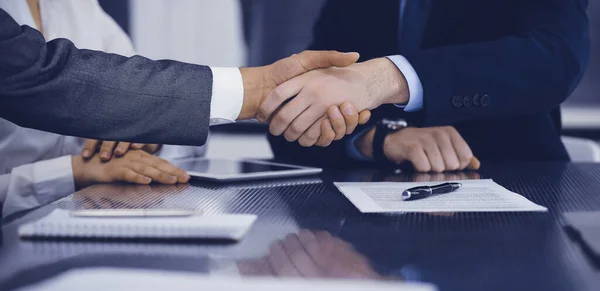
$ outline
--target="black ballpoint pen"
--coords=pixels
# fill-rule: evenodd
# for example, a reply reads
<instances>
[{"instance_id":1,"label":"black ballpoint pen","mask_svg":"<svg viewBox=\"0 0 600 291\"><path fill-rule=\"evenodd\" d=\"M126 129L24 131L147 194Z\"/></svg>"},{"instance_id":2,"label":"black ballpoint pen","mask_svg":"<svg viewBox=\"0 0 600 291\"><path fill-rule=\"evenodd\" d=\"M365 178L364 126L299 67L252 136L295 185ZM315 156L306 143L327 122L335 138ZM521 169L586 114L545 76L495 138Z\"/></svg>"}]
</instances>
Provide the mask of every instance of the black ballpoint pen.
<instances>
[{"instance_id":1,"label":"black ballpoint pen","mask_svg":"<svg viewBox=\"0 0 600 291\"><path fill-rule=\"evenodd\" d=\"M463 185L460 183L453 182L451 183L446 183L438 185L432 186L423 186L411 188L406 190L402 192L401 199L405 201L417 200L421 199L437 194L444 194L448 193L453 192L459 189Z\"/></svg>"}]
</instances>

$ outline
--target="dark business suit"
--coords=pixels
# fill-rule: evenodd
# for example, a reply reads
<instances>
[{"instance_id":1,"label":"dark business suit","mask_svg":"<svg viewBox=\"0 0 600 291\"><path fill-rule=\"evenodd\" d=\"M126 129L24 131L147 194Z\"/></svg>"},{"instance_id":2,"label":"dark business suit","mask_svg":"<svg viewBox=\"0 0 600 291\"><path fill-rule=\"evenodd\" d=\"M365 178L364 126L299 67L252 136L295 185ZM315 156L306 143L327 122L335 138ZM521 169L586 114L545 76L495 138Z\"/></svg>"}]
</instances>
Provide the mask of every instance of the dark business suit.
<instances>
[{"instance_id":1,"label":"dark business suit","mask_svg":"<svg viewBox=\"0 0 600 291\"><path fill-rule=\"evenodd\" d=\"M382 118L406 118L415 126L432 126L451 125L457 128L479 158L483 160L569 160L560 138L561 126L559 106L575 88L586 68L589 52L588 22L585 12L588 0L407 0L421 5L406 11L401 32L399 22L400 0L367 1L355 0L329 0L315 29L315 38L311 48L361 52L362 60L398 54L404 55L415 69L422 83L424 91L424 107L419 113L408 114L392 106L383 106L375 110L372 123ZM303 149L280 138L270 138L276 158L293 162L344 165L352 162L346 154L345 139L325 149Z\"/></svg>"},{"instance_id":2,"label":"dark business suit","mask_svg":"<svg viewBox=\"0 0 600 291\"><path fill-rule=\"evenodd\" d=\"M94 51L77 49L69 40L59 39L47 43L39 32L27 26L20 27L6 12L0 9L0 117L22 126L61 134L103 139L189 145L201 145L205 143L208 132L212 86L211 68L171 61L154 61L138 56L130 58Z\"/></svg>"}]
</instances>

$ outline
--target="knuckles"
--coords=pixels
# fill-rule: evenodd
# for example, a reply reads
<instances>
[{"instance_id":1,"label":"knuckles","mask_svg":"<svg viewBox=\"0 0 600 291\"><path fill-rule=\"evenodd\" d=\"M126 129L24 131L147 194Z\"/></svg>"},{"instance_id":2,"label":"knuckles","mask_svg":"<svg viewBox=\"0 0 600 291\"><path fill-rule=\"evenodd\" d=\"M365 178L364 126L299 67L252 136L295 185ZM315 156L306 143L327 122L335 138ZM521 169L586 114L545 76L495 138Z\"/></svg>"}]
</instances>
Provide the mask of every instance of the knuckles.
<instances>
[{"instance_id":1,"label":"knuckles","mask_svg":"<svg viewBox=\"0 0 600 291\"><path fill-rule=\"evenodd\" d=\"M291 118L287 116L290 116L284 112L279 112L273 119L272 124L276 124L285 125L289 124L291 122Z\"/></svg>"},{"instance_id":2,"label":"knuckles","mask_svg":"<svg viewBox=\"0 0 600 291\"><path fill-rule=\"evenodd\" d=\"M305 129L300 125L296 123L293 123L288 129L291 134L295 136L299 136L303 134Z\"/></svg>"}]
</instances>

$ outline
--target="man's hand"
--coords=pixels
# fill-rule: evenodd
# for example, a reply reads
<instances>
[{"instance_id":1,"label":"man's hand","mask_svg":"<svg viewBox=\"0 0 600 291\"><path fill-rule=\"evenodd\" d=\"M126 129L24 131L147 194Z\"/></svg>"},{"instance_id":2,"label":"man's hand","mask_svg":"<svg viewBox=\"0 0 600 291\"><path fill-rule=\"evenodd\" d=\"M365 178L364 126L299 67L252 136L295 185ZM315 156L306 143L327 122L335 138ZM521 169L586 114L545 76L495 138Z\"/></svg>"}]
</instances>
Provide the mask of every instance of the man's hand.
<instances>
[{"instance_id":1,"label":"man's hand","mask_svg":"<svg viewBox=\"0 0 600 291\"><path fill-rule=\"evenodd\" d=\"M360 56L356 53L342 53L334 51L305 51L301 53L279 61L271 65L258 68L244 68L240 70L244 84L244 100L241 112L237 119L250 119L255 118L263 122L268 121L265 117L260 115L258 109L262 102L278 86L291 79L315 69L333 67L345 67L354 64ZM370 110L361 111L359 116L354 107L344 110L343 106L334 110L332 105L331 113L335 110L342 111L343 115L328 116L324 113L319 119L312 122L313 130L309 133L313 136L306 136L302 144L311 145L317 144L323 146L329 145L335 139L339 139L345 135L351 133L357 125L366 123L370 117ZM334 105L338 107L342 103ZM344 125L340 125L343 119Z\"/></svg>"},{"instance_id":2,"label":"man's hand","mask_svg":"<svg viewBox=\"0 0 600 291\"><path fill-rule=\"evenodd\" d=\"M401 163L407 161L411 162L417 171L422 172L438 172L462 170L466 169L475 170L479 169L480 165L479 161L475 158L470 148L466 142L454 127L448 126L446 127L416 128L407 128L391 134L386 137L384 144L384 152L387 158L397 163ZM374 134L374 130L372 130L356 141L357 148L365 157L373 158L373 152L372 143Z\"/></svg>"},{"instance_id":3,"label":"man's hand","mask_svg":"<svg viewBox=\"0 0 600 291\"><path fill-rule=\"evenodd\" d=\"M158 144L144 144L124 142L108 141L103 141L87 139L80 155L86 160L91 158L98 152L102 161L108 161L114 156L121 157L127 153L130 149L135 150L143 150L151 154L156 153L162 146Z\"/></svg>"},{"instance_id":4,"label":"man's hand","mask_svg":"<svg viewBox=\"0 0 600 291\"><path fill-rule=\"evenodd\" d=\"M374 270L365 256L357 252L350 244L339 239L326 232L320 231L315 232L307 230L303 230L296 234L288 234L284 240L278 241L272 244L267 257L255 260L243 261L238 263L238 268L243 275L273 275L279 277L329 278L381 279L380 275Z\"/></svg>"},{"instance_id":5,"label":"man's hand","mask_svg":"<svg viewBox=\"0 0 600 291\"><path fill-rule=\"evenodd\" d=\"M108 183L120 181L147 185L154 181L159 183L166 184L187 183L190 178L186 172L176 167L164 160L141 150L128 151L123 157L117 157L108 162L103 162L98 155L94 156L91 160L85 161L81 156L72 156L72 163L73 172L76 188L79 189L98 183Z\"/></svg>"},{"instance_id":6,"label":"man's hand","mask_svg":"<svg viewBox=\"0 0 600 291\"><path fill-rule=\"evenodd\" d=\"M393 63L386 58L382 58L341 68L330 68L314 70L284 83L276 88L262 103L259 109L258 118L261 122L271 119L270 132L277 136L283 134L288 141L298 140L307 130L322 118L331 106L340 106L347 101L359 111L374 109L383 104L390 103L403 104L408 102L408 90L405 78ZM288 100L295 96L292 100L285 104Z\"/></svg>"},{"instance_id":7,"label":"man's hand","mask_svg":"<svg viewBox=\"0 0 600 291\"><path fill-rule=\"evenodd\" d=\"M358 125L363 125L367 123L371 117L371 113L368 109L358 113L353 105L349 103L345 103L339 107L335 106L330 107L326 116L324 116L312 125L298 140L300 145L306 147L310 147L315 145L323 147L327 147L335 140L339 140L348 134L352 134Z\"/></svg>"},{"instance_id":8,"label":"man's hand","mask_svg":"<svg viewBox=\"0 0 600 291\"><path fill-rule=\"evenodd\" d=\"M328 68L333 66L340 67L345 67L354 64L359 58L359 53L342 53L335 51L306 51L278 61L270 65L256 68L244 68L240 69L243 81L244 89L244 100L241 112L237 119L239 120L256 118L264 123L268 120L258 115L258 110L264 99L278 86L291 79L313 70L321 68Z\"/></svg>"}]
</instances>

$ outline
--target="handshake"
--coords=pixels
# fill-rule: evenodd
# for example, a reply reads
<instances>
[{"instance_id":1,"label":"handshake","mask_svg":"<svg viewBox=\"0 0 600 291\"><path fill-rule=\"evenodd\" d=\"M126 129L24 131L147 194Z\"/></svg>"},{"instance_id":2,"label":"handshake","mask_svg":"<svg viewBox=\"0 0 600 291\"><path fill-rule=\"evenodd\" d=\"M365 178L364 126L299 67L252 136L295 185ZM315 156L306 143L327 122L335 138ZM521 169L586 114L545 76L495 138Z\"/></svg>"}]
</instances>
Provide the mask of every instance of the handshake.
<instances>
[{"instance_id":1,"label":"handshake","mask_svg":"<svg viewBox=\"0 0 600 291\"><path fill-rule=\"evenodd\" d=\"M342 53L334 51L305 51L263 67L240 69L244 91L242 108L237 119L257 119L262 122L268 122L271 134L278 136L283 135L288 142L296 142L305 147L318 146L325 147L353 132L359 124L365 124L371 117L370 111L384 104L407 104L409 97L407 81L396 65L386 58L375 59L357 64L360 55L356 53ZM147 185L153 181L165 184L185 183L189 180L189 176L166 161L152 155L160 149L161 145L151 144L147 145L124 142L87 140L80 157L73 157L74 183L80 188L99 182L124 181ZM468 169L478 169L479 165L467 143L453 127L436 127L432 128L410 128L387 135L382 148L387 158L396 163L409 162L420 172L441 172ZM367 133L356 140L355 147L366 158L373 158L374 129L372 127Z\"/></svg>"},{"instance_id":2,"label":"handshake","mask_svg":"<svg viewBox=\"0 0 600 291\"><path fill-rule=\"evenodd\" d=\"M404 77L391 61L384 58L358 63L359 53L342 53L334 51L305 51L264 67L240 69L244 85L244 101L238 120L249 119L257 119L262 122L269 122L269 131L276 136L283 135L288 142L298 141L300 145L307 147L316 145L324 147L354 131L358 124L365 124L370 118L370 110L389 103L399 104L408 103L408 91Z\"/></svg>"}]
</instances>

